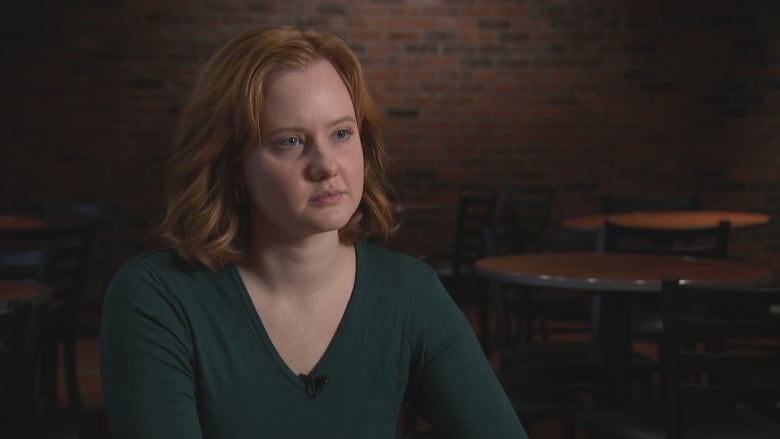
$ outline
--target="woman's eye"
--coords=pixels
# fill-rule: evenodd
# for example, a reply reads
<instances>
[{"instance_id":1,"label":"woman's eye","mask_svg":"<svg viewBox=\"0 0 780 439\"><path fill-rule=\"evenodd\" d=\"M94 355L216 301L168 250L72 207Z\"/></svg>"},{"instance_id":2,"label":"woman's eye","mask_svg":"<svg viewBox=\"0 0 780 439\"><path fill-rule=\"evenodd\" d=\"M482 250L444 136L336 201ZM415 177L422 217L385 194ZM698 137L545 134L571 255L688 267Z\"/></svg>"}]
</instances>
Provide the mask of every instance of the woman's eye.
<instances>
[{"instance_id":1,"label":"woman's eye","mask_svg":"<svg viewBox=\"0 0 780 439\"><path fill-rule=\"evenodd\" d=\"M291 137L280 140L277 144L282 147L289 148L297 146L301 143L299 138L295 137Z\"/></svg>"},{"instance_id":2,"label":"woman's eye","mask_svg":"<svg viewBox=\"0 0 780 439\"><path fill-rule=\"evenodd\" d=\"M348 139L351 135L351 131L347 129L340 129L333 134L333 139L342 141Z\"/></svg>"}]
</instances>

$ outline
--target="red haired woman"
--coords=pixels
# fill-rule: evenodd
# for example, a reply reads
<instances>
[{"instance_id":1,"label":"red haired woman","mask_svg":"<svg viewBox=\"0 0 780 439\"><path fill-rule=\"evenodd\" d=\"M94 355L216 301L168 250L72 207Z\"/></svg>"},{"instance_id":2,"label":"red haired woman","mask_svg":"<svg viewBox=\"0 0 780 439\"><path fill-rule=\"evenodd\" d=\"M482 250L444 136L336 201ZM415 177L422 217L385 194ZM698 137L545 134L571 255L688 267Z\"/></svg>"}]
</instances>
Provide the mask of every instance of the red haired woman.
<instances>
[{"instance_id":1,"label":"red haired woman","mask_svg":"<svg viewBox=\"0 0 780 439\"><path fill-rule=\"evenodd\" d=\"M343 40L326 33L285 28L265 28L244 32L227 43L204 66L188 106L183 111L171 163L167 211L160 230L169 247L129 260L115 276L107 292L101 346L101 366L107 412L113 438L395 438L401 404L407 399L444 438L522 438L527 437L467 322L430 267L416 259L366 243L365 237L390 234L394 225L386 194L385 153L380 136L377 112L369 96L358 59Z\"/></svg>"}]
</instances>

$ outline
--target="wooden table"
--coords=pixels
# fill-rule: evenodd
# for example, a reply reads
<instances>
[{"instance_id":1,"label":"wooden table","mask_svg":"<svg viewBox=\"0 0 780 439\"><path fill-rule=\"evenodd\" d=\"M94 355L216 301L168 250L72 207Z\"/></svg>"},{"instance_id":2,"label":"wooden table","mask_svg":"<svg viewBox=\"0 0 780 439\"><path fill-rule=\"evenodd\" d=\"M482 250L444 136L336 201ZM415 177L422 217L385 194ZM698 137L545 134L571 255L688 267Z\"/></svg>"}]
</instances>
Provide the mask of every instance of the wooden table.
<instances>
[{"instance_id":1,"label":"wooden table","mask_svg":"<svg viewBox=\"0 0 780 439\"><path fill-rule=\"evenodd\" d=\"M0 309L5 309L9 303L16 301L34 301L48 300L50 292L49 288L42 284L34 282L10 281L0 281Z\"/></svg>"},{"instance_id":2,"label":"wooden table","mask_svg":"<svg viewBox=\"0 0 780 439\"><path fill-rule=\"evenodd\" d=\"M552 253L529 253L491 257L477 261L475 268L476 273L491 280L497 307L497 326L500 348L505 351L508 347L508 319L505 312L504 294L501 288L502 283L539 287L562 288L593 295L600 309L600 319L591 323L596 327L594 334L603 334L593 341L604 353L606 381L600 391L606 406L617 405L629 400L630 394L631 339L630 334L630 304L639 299L638 295L660 295L662 279L669 276L679 277L683 283L740 286L753 286L768 283L773 279L769 269L735 261L702 259L642 254Z\"/></svg>"},{"instance_id":3,"label":"wooden table","mask_svg":"<svg viewBox=\"0 0 780 439\"><path fill-rule=\"evenodd\" d=\"M722 220L730 221L731 228L744 228L764 225L770 222L770 218L767 214L737 211L667 211L663 212L639 212L589 215L569 218L562 221L562 226L573 229L587 231L597 231L607 219L612 219L619 225L646 228L662 229L699 228L715 226Z\"/></svg>"},{"instance_id":4,"label":"wooden table","mask_svg":"<svg viewBox=\"0 0 780 439\"><path fill-rule=\"evenodd\" d=\"M36 229L46 227L47 223L44 219L33 216L2 214L0 217L0 230Z\"/></svg>"}]
</instances>

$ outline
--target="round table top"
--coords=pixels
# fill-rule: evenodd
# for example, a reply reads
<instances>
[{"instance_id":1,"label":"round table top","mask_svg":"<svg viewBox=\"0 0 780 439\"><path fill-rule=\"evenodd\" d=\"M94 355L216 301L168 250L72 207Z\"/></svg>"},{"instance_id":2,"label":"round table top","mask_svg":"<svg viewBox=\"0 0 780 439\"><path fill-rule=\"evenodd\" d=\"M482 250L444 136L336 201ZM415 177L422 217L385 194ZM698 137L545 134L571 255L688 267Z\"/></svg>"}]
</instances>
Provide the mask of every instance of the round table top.
<instances>
[{"instance_id":1,"label":"round table top","mask_svg":"<svg viewBox=\"0 0 780 439\"><path fill-rule=\"evenodd\" d=\"M475 267L476 273L493 280L515 284L594 291L660 292L662 279L673 275L685 283L729 285L734 286L752 286L769 283L773 278L769 269L735 261L641 254L597 253L530 253L491 257L477 261Z\"/></svg>"},{"instance_id":2,"label":"round table top","mask_svg":"<svg viewBox=\"0 0 780 439\"><path fill-rule=\"evenodd\" d=\"M44 300L47 299L50 293L49 288L42 284L33 282L13 281L0 281L0 308L4 308L8 302L17 300L28 301Z\"/></svg>"},{"instance_id":3,"label":"round table top","mask_svg":"<svg viewBox=\"0 0 780 439\"><path fill-rule=\"evenodd\" d=\"M663 212L639 212L608 214L600 214L574 217L566 219L562 223L563 227L582 230L590 230L594 231L601 227L607 219L613 219L617 225L647 228L662 229L692 229L715 226L722 220L730 221L731 228L741 228L752 227L767 224L770 220L769 216L765 214L737 211L665 211Z\"/></svg>"},{"instance_id":4,"label":"round table top","mask_svg":"<svg viewBox=\"0 0 780 439\"><path fill-rule=\"evenodd\" d=\"M41 218L33 216L27 216L6 214L2 214L0 217L0 229L10 230L29 229L41 228L46 226L47 224L45 220Z\"/></svg>"}]
</instances>

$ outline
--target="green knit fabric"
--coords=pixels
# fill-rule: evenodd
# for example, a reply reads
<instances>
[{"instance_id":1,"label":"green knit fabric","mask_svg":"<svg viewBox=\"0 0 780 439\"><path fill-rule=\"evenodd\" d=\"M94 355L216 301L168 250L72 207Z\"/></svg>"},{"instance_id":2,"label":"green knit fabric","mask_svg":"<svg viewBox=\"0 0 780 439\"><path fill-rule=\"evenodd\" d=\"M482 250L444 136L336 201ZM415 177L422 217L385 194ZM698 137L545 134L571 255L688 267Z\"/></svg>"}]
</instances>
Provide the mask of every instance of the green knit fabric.
<instances>
[{"instance_id":1,"label":"green knit fabric","mask_svg":"<svg viewBox=\"0 0 780 439\"><path fill-rule=\"evenodd\" d=\"M369 244L356 244L357 276L349 305L331 344L311 375L316 377L326 375L329 382L317 393L287 367L273 346L235 267L215 272L189 265L170 249L151 252L127 262L114 277L106 294L101 341L101 364L105 401L113 438L214 438L350 438L395 439L400 408L406 396L445 438L523 438L527 437L480 347L468 321L444 289L433 270L419 260Z\"/></svg>"}]
</instances>

